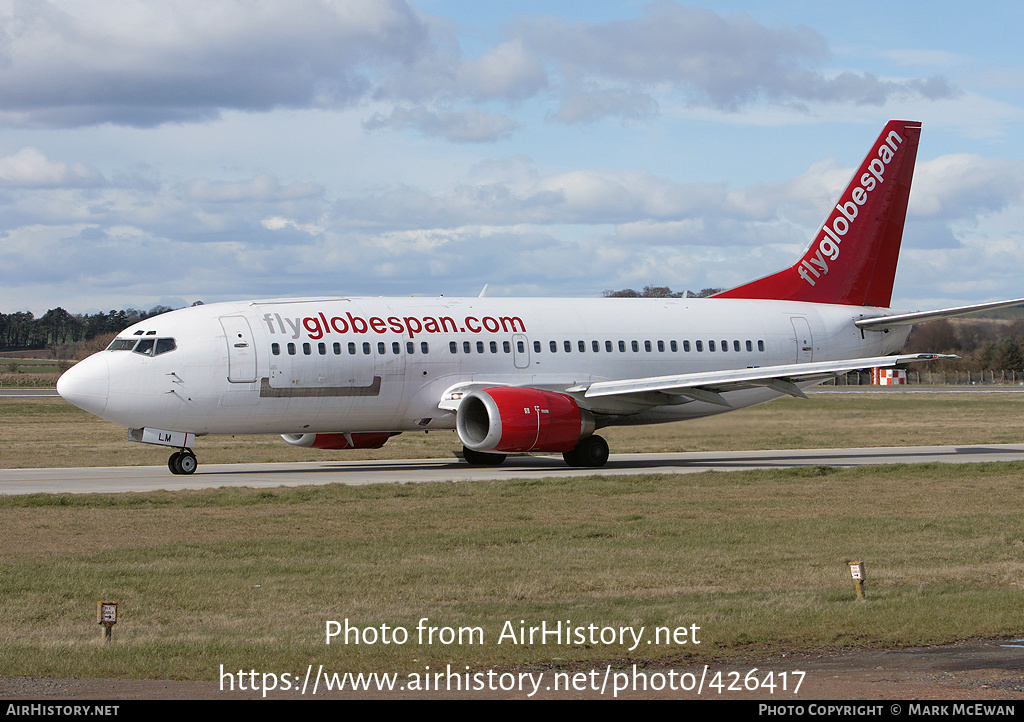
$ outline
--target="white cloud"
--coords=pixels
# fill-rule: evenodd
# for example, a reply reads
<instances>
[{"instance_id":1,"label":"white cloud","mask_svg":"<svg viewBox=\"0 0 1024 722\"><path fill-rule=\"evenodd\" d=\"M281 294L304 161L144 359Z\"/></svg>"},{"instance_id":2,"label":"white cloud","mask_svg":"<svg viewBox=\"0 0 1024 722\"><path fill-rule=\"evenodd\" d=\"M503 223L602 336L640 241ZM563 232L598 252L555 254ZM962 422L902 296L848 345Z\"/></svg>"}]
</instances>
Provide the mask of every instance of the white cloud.
<instances>
[{"instance_id":1,"label":"white cloud","mask_svg":"<svg viewBox=\"0 0 1024 722\"><path fill-rule=\"evenodd\" d=\"M819 69L831 54L825 37L805 26L767 27L742 14L724 17L709 9L684 7L672 2L661 1L647 5L641 17L604 23L574 22L549 17L524 19L514 28L529 48L560 65L566 88L565 100L557 115L561 120L591 120L596 109L604 105L609 114L636 113L644 91L671 89L684 92L689 102L734 112L753 102L795 105L846 102L879 106L894 96L947 97L957 92L947 80L941 77L900 81L882 79L870 73L847 71L832 74ZM580 88L580 76L618 84L618 103L607 87L595 92ZM582 99L586 94L595 96L588 105Z\"/></svg>"},{"instance_id":2,"label":"white cloud","mask_svg":"<svg viewBox=\"0 0 1024 722\"><path fill-rule=\"evenodd\" d=\"M103 183L102 176L96 171L80 163L67 163L50 160L35 148L27 147L11 155L0 158L0 187L91 187Z\"/></svg>"},{"instance_id":3,"label":"white cloud","mask_svg":"<svg viewBox=\"0 0 1024 722\"><path fill-rule=\"evenodd\" d=\"M831 53L824 36L802 25L767 27L744 15L723 16L711 10L685 7L665 0L648 5L638 17L608 22L575 22L549 17L522 18L508 26L505 38L469 58L458 45L458 28L416 12L406 0L297 0L284 4L270 0L185 0L174 3L139 3L128 0L8 2L0 6L0 34L6 40L0 53L0 122L17 127L75 127L107 123L145 128L168 123L209 122L226 110L267 112L280 108L350 108L377 101L392 108L367 120L367 128L411 129L455 142L483 142L505 138L522 124L517 118L477 106L482 103L556 103L547 116L566 123L591 123L607 116L641 120L656 115L663 100L681 96L688 103L732 112L751 104L794 106L843 103L881 105L894 98L935 100L952 97L958 92L945 77L887 79L851 68L827 72L820 67Z\"/></svg>"},{"instance_id":4,"label":"white cloud","mask_svg":"<svg viewBox=\"0 0 1024 722\"><path fill-rule=\"evenodd\" d=\"M86 4L61 0L29 3L9 2L0 12L0 31L7 38L3 48L4 73L0 74L0 118L13 125L64 127L106 122L145 127L167 122L198 121L216 117L223 108L263 111L278 107L344 107L365 98L375 74L410 61L429 48L428 29L403 0L350 0L341 4L317 0L295 0L286 4L264 0L186 0L174 3L136 3L129 0L110 0Z\"/></svg>"},{"instance_id":5,"label":"white cloud","mask_svg":"<svg viewBox=\"0 0 1024 722\"><path fill-rule=\"evenodd\" d=\"M490 113L472 109L462 111L444 110L431 110L425 107L406 108L398 106L389 114L375 113L363 125L368 130L413 128L429 136L445 138L450 141L460 143L493 141L506 137L519 127L518 123L509 117L499 113Z\"/></svg>"},{"instance_id":6,"label":"white cloud","mask_svg":"<svg viewBox=\"0 0 1024 722\"><path fill-rule=\"evenodd\" d=\"M185 186L185 195L190 200L201 202L246 202L255 201L266 202L312 198L319 196L323 193L323 188L314 184L293 184L289 186L281 186L277 179L265 174L260 174L246 182L215 182L204 179L194 180Z\"/></svg>"},{"instance_id":7,"label":"white cloud","mask_svg":"<svg viewBox=\"0 0 1024 722\"><path fill-rule=\"evenodd\" d=\"M916 169L910 208L911 213L929 219L970 221L976 222L979 217L1002 209L1012 204L1020 206L1024 201L1024 161L983 158L975 154L962 153L945 155L919 164Z\"/></svg>"}]
</instances>

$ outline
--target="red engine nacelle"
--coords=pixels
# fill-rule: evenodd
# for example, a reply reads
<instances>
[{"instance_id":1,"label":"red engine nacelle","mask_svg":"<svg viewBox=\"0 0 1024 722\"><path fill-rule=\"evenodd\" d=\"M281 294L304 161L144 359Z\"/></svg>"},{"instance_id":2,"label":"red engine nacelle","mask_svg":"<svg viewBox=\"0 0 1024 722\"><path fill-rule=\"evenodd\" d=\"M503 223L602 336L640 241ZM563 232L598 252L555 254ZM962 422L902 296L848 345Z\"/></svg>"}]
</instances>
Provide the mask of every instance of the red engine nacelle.
<instances>
[{"instance_id":1,"label":"red engine nacelle","mask_svg":"<svg viewBox=\"0 0 1024 722\"><path fill-rule=\"evenodd\" d=\"M290 444L302 447L333 450L354 449L372 449L381 448L389 438L401 432L364 432L362 433L330 433L308 434L285 434L281 437Z\"/></svg>"},{"instance_id":2,"label":"red engine nacelle","mask_svg":"<svg viewBox=\"0 0 1024 722\"><path fill-rule=\"evenodd\" d=\"M572 450L581 438L591 435L595 428L593 415L588 411L580 408L573 398L565 394L524 387L490 387L469 393L462 400L458 408L456 422L458 434L463 444L470 450L484 452L564 452Z\"/></svg>"}]
</instances>

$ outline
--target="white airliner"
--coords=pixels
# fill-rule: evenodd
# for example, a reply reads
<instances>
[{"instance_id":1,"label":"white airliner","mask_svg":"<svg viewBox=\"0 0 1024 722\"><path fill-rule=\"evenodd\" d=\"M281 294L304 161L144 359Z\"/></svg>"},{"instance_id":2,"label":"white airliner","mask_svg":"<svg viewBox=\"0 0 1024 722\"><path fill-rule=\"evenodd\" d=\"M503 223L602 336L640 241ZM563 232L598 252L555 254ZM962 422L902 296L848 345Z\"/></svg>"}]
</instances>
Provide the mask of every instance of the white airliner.
<instances>
[{"instance_id":1,"label":"white airliner","mask_svg":"<svg viewBox=\"0 0 1024 722\"><path fill-rule=\"evenodd\" d=\"M156 316L129 327L105 350L80 362L58 380L59 394L78 407L128 428L130 440L175 447L167 465L174 474L192 474L198 465L192 448L196 437L211 434L281 434L289 444L322 449L379 448L390 436L407 431L456 429L470 464L498 464L513 452L560 452L571 466L602 466L608 459L608 444L593 431L609 425L661 423L716 414L787 396L804 397L802 389L847 371L936 358L935 354L897 355L914 322L1024 303L1022 299L918 313L893 314L889 306L920 133L920 122L890 121L802 257L788 269L705 299L325 298L261 300L196 306Z\"/></svg>"}]
</instances>

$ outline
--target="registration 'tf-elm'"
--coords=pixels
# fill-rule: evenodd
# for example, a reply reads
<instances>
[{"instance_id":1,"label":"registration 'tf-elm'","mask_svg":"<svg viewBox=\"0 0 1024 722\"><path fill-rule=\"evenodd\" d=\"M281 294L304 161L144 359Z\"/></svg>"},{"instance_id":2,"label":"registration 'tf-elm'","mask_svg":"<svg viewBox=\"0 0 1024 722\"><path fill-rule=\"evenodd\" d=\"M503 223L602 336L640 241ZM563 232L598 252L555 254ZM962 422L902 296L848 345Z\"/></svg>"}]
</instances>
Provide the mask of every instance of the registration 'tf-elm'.
<instances>
[{"instance_id":1,"label":"registration 'tf-elm'","mask_svg":"<svg viewBox=\"0 0 1024 722\"><path fill-rule=\"evenodd\" d=\"M805 388L847 371L935 358L934 354L898 355L914 322L1022 303L1022 299L918 313L895 313L889 308L921 128L915 121L889 121L803 256L790 268L705 299L323 298L261 300L196 306L146 319L126 329L107 348L72 367L57 382L60 395L82 409L128 428L130 440L176 447L167 464L175 474L193 474L198 464L192 450L196 437L211 434L281 434L289 444L320 449L377 448L400 432L456 428L470 464L499 464L512 452L556 452L571 466L603 466L608 458L608 444L594 431L611 425L660 423L712 415L788 396L803 397Z\"/></svg>"}]
</instances>

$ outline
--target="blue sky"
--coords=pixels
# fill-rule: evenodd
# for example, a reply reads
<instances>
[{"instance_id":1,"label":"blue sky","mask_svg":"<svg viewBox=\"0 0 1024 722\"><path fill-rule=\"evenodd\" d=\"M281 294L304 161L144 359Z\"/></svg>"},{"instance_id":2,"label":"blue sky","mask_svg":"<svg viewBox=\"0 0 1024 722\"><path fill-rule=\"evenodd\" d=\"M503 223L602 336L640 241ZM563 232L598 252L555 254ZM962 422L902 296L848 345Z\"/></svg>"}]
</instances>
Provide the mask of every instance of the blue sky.
<instances>
[{"instance_id":1,"label":"blue sky","mask_svg":"<svg viewBox=\"0 0 1024 722\"><path fill-rule=\"evenodd\" d=\"M44 311L59 304L73 312L258 297L309 295L476 295L485 283L491 295L597 296L604 290L664 284L678 290L735 285L789 265L806 245L886 120L901 117L925 123L893 305L911 309L1024 296L1024 57L1019 50L1024 4L927 2L834 4L806 2L471 2L435 0L96 2L0 0L0 311Z\"/></svg>"}]
</instances>

